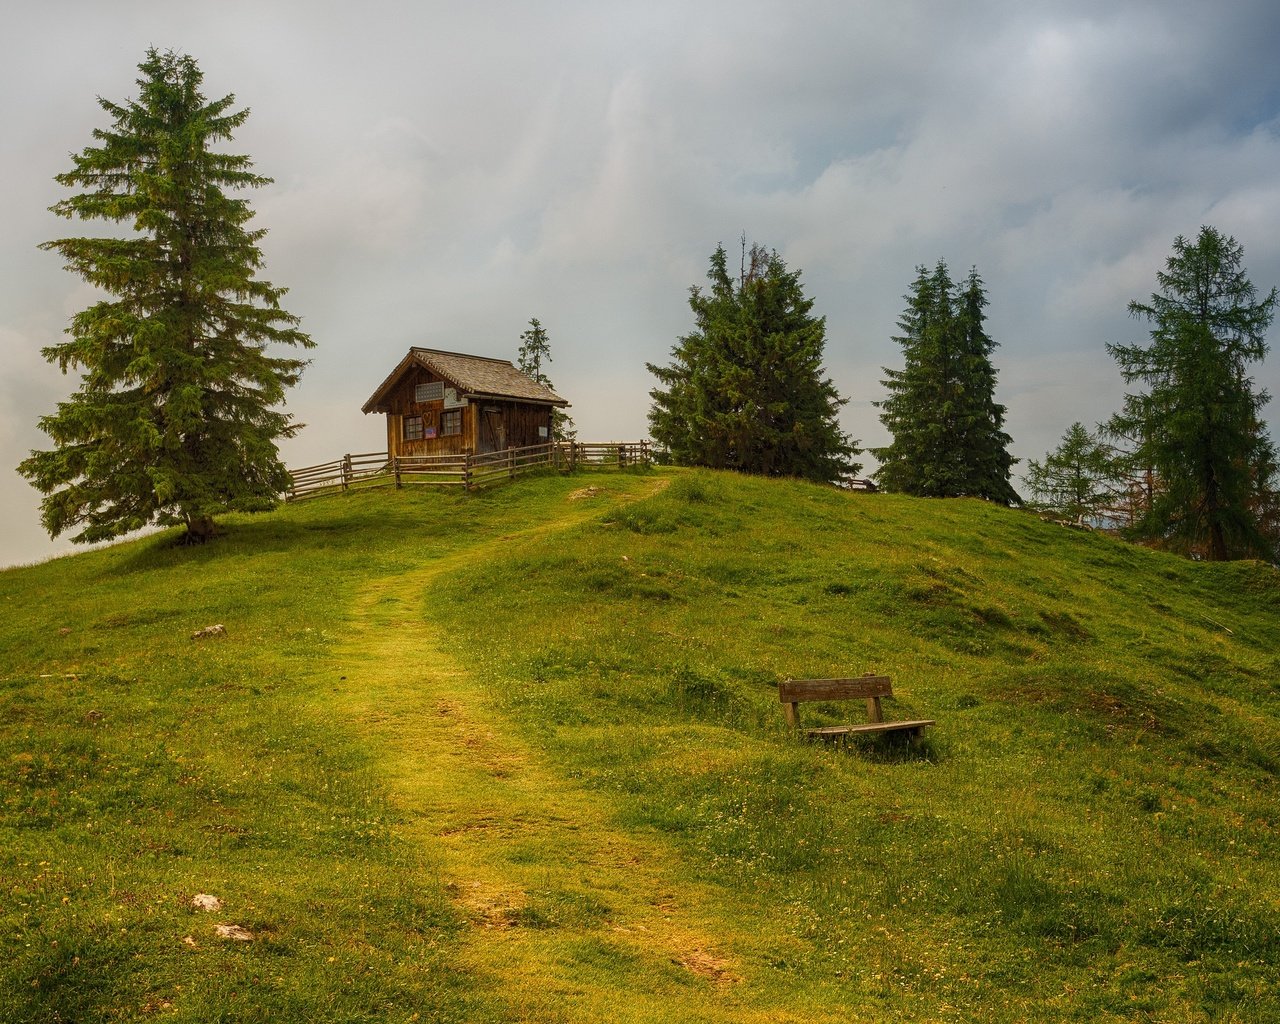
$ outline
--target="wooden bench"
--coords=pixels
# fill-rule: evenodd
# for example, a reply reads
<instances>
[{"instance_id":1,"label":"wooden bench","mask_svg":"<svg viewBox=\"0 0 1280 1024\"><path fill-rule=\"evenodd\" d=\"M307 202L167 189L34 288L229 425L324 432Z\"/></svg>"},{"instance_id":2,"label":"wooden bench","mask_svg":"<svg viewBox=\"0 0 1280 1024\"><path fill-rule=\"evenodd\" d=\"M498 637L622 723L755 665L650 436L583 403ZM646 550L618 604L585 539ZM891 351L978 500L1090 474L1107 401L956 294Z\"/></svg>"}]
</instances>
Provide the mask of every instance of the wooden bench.
<instances>
[{"instance_id":1,"label":"wooden bench","mask_svg":"<svg viewBox=\"0 0 1280 1024\"><path fill-rule=\"evenodd\" d=\"M901 732L910 737L918 736L924 729L935 724L934 720L885 721L881 710L881 697L893 696L890 678L869 673L859 678L790 680L779 683L779 700L783 704L787 722L793 728L800 728L798 704L804 702L866 699L868 723L862 724L822 727L803 730L808 737L831 738L852 735Z\"/></svg>"}]
</instances>

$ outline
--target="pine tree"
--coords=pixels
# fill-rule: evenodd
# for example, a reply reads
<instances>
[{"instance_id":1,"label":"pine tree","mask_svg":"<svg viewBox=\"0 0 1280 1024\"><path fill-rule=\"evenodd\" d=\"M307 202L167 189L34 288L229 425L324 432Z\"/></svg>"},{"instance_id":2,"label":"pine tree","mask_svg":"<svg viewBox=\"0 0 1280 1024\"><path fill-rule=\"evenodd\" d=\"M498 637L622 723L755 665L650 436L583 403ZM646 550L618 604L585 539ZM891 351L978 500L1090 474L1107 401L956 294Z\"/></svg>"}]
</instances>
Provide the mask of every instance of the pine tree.
<instances>
[{"instance_id":1,"label":"pine tree","mask_svg":"<svg viewBox=\"0 0 1280 1024\"><path fill-rule=\"evenodd\" d=\"M1265 334L1273 318L1277 295L1275 288L1260 302L1242 266L1243 250L1237 242L1206 225L1193 243L1179 235L1149 303L1130 302L1129 313L1152 323L1150 346L1108 345L1108 351L1116 358L1126 385L1141 384L1146 392L1126 394L1123 408L1108 425L1113 436L1133 438L1132 462L1150 467L1154 480L1150 503L1133 529L1138 536L1164 541L1216 560L1273 553L1273 540L1267 536L1273 519L1276 453L1260 415L1269 395L1254 391L1248 365L1265 358Z\"/></svg>"},{"instance_id":2,"label":"pine tree","mask_svg":"<svg viewBox=\"0 0 1280 1024\"><path fill-rule=\"evenodd\" d=\"M517 365L520 370L549 389L553 389L553 385L543 369L543 365L552 361L549 338L545 329L537 318L531 318L528 329L522 333ZM571 416L558 408L552 408L552 433L555 440L576 440L576 426Z\"/></svg>"},{"instance_id":3,"label":"pine tree","mask_svg":"<svg viewBox=\"0 0 1280 1024\"><path fill-rule=\"evenodd\" d=\"M1109 445L1092 434L1076 421L1065 433L1060 444L1054 451L1047 453L1043 462L1029 460L1026 481L1036 507L1059 515L1081 524L1094 522L1105 516L1109 517L1123 487L1122 472Z\"/></svg>"},{"instance_id":4,"label":"pine tree","mask_svg":"<svg viewBox=\"0 0 1280 1024\"><path fill-rule=\"evenodd\" d=\"M139 99L121 105L100 99L113 124L92 134L98 143L73 156L74 167L55 180L85 190L50 207L62 217L128 223L135 231L132 237L62 238L42 245L63 255L67 267L110 296L73 317L67 340L42 350L61 370L82 369L81 388L39 423L55 444L51 451L35 451L18 467L44 494L42 520L52 537L79 526L73 541L90 542L117 537L152 523L186 525L188 540L207 540L221 511L268 509L289 483L275 443L301 427L277 408L306 362L267 355L267 344L313 345L278 303L285 291L255 277L263 262L258 243L266 232L246 229L252 213L248 202L227 192L266 185L271 180L252 173L249 157L213 152L210 145L230 139L249 111L232 112L233 95L209 103L200 92L202 75L192 57L150 50L140 66Z\"/></svg>"},{"instance_id":5,"label":"pine tree","mask_svg":"<svg viewBox=\"0 0 1280 1024\"><path fill-rule=\"evenodd\" d=\"M689 303L694 316L694 330L673 346L671 366L646 365L663 387L652 389L649 419L653 438L675 462L773 476L795 476L817 481L832 481L861 468L850 459L861 451L839 428L838 413L844 402L822 370L826 318L812 316L813 300L804 296L799 272L790 271L777 253L756 244L749 248L743 239L741 271L736 281L729 275L726 250L720 245L710 259L709 290L691 287Z\"/></svg>"},{"instance_id":6,"label":"pine tree","mask_svg":"<svg viewBox=\"0 0 1280 1024\"><path fill-rule=\"evenodd\" d=\"M974 496L1013 505L1020 501L1009 480L1014 460L1007 451L1011 438L1002 430L1005 410L994 398L997 375L989 358L996 345L985 330L986 291L975 267L961 288L952 281L945 261L939 261L932 272L919 265L895 339L903 348L904 364L901 370L885 368L888 398L876 404L881 408L881 420L893 437L891 444L874 452L882 463L875 477L886 489L930 497Z\"/></svg>"}]
</instances>

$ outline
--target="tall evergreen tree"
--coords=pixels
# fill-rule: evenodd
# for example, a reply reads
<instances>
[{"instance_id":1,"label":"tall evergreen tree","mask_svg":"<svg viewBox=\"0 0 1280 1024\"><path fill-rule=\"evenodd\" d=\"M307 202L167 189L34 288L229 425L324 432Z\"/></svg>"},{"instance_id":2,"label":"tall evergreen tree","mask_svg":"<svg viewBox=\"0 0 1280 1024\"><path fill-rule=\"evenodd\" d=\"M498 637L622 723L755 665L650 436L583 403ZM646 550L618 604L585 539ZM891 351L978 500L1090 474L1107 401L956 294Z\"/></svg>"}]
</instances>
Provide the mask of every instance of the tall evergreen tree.
<instances>
[{"instance_id":1,"label":"tall evergreen tree","mask_svg":"<svg viewBox=\"0 0 1280 1024\"><path fill-rule=\"evenodd\" d=\"M945 261L939 261L932 272L919 265L895 339L903 348L904 364L901 370L885 368L888 398L876 404L881 408L881 420L893 436L891 444L874 452L882 463L875 476L885 489L932 497L974 496L1012 505L1020 501L1009 480L1014 460L1007 451L1011 438L1003 430L1005 407L994 400L997 375L990 358L996 344L985 331L986 290L975 268L960 287L952 281Z\"/></svg>"},{"instance_id":2,"label":"tall evergreen tree","mask_svg":"<svg viewBox=\"0 0 1280 1024\"><path fill-rule=\"evenodd\" d=\"M267 185L271 180L253 173L249 157L213 152L211 145L231 138L249 111L232 111L233 95L209 103L200 92L202 75L192 57L150 50L140 66L139 97L122 105L99 99L112 121L56 180L85 190L50 208L62 217L128 223L136 232L132 237L64 238L43 244L62 255L68 268L111 296L74 315L65 340L42 351L61 370L82 369L81 388L39 423L55 447L33 453L18 468L44 493L42 522L53 537L78 526L74 540L88 542L117 537L151 523L186 525L188 539L205 540L213 534L215 513L271 507L289 482L275 443L301 427L278 408L306 362L267 355L269 342L311 347L312 341L279 305L285 290L258 279L263 231L245 227L253 214L247 201L228 192Z\"/></svg>"},{"instance_id":3,"label":"tall evergreen tree","mask_svg":"<svg viewBox=\"0 0 1280 1024\"><path fill-rule=\"evenodd\" d=\"M1268 393L1254 390L1248 367L1266 356L1265 334L1273 318L1277 295L1275 287L1261 302L1242 265L1243 249L1235 240L1205 225L1193 243L1179 235L1149 303L1130 302L1130 314L1151 322L1151 345L1108 345L1127 385L1141 385L1147 390L1125 395L1124 406L1108 425L1113 435L1134 438L1131 460L1151 468L1155 479L1149 506L1133 529L1140 536L1167 541L1215 560L1272 553L1273 543L1266 534L1274 502L1276 452L1260 416Z\"/></svg>"},{"instance_id":4,"label":"tall evergreen tree","mask_svg":"<svg viewBox=\"0 0 1280 1024\"><path fill-rule=\"evenodd\" d=\"M822 370L826 318L812 316L813 300L804 296L799 272L790 271L778 253L755 244L748 249L744 238L738 279L730 276L725 249L720 245L710 259L709 289L691 288L689 303L694 316L694 331L680 338L672 350L673 362L667 367L646 364L662 386L650 392L653 402L649 415L652 437L678 463L732 469L769 476L793 476L829 482L861 468L850 460L861 451L839 428L838 413L844 402Z\"/></svg>"},{"instance_id":5,"label":"tall evergreen tree","mask_svg":"<svg viewBox=\"0 0 1280 1024\"><path fill-rule=\"evenodd\" d=\"M1043 461L1029 460L1026 481L1034 503L1039 508L1059 514L1075 522L1084 524L1110 515L1124 486L1123 475L1110 447L1076 421L1065 433L1060 444L1054 451L1047 453Z\"/></svg>"},{"instance_id":6,"label":"tall evergreen tree","mask_svg":"<svg viewBox=\"0 0 1280 1024\"><path fill-rule=\"evenodd\" d=\"M886 490L929 495L954 495L958 486L957 474L949 459L948 419L941 415L943 402L947 401L947 370L953 360L951 324L953 320L951 305L953 285L945 264L940 262L931 274L924 265L917 266L917 276L906 297L907 307L898 322L901 333L893 338L903 349L904 364L902 370L884 369L889 397L878 404L882 411L880 418L893 437L890 447L873 451L881 463L875 477Z\"/></svg>"},{"instance_id":7,"label":"tall evergreen tree","mask_svg":"<svg viewBox=\"0 0 1280 1024\"><path fill-rule=\"evenodd\" d=\"M544 327L537 318L531 318L528 329L522 332L517 364L520 370L552 390L553 386L543 367L552 361L549 337ZM558 440L574 440L576 436L576 427L572 418L560 408L552 408L552 436Z\"/></svg>"}]
</instances>

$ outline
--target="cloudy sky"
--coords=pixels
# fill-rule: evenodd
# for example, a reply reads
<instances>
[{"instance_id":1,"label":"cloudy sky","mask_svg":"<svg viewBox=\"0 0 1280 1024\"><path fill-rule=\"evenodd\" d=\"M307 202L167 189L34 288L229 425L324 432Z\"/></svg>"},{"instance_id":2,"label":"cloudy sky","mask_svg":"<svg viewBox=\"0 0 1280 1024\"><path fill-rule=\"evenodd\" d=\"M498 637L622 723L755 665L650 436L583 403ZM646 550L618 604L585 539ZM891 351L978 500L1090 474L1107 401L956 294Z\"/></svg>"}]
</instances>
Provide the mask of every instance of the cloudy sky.
<instances>
[{"instance_id":1,"label":"cloudy sky","mask_svg":"<svg viewBox=\"0 0 1280 1024\"><path fill-rule=\"evenodd\" d=\"M946 259L958 277L975 264L989 286L991 330L1015 455L1040 458L1074 419L1092 425L1117 409L1123 390L1105 342L1141 340L1146 329L1125 314L1128 299L1148 297L1175 237L1211 223L1243 244L1250 277L1264 294L1280 277L1280 6L1266 0L1123 2L726 2L346 3L223 0L219 3L54 0L8 12L0 49L0 225L0 565L33 561L70 547L41 533L37 495L12 467L46 441L35 422L76 386L39 356L95 294L37 244L79 230L46 211L65 191L52 180L107 122L94 97L128 100L148 45L196 56L209 98L231 93L253 113L234 144L276 183L253 194L257 225L267 228L265 278L291 289L285 302L319 346L289 406L309 426L282 449L292 466L382 447L382 424L358 409L411 344L512 358L530 316L550 330L555 387L569 399L583 439L633 439L646 433L648 361L666 362L676 337L690 327L687 288L703 281L711 251L744 235L781 252L827 319L827 370L848 402L843 422L865 446L888 442L871 403L882 396L881 367L899 361L891 337L916 265ZM1280 392L1280 353L1257 370L1259 384Z\"/></svg>"}]
</instances>

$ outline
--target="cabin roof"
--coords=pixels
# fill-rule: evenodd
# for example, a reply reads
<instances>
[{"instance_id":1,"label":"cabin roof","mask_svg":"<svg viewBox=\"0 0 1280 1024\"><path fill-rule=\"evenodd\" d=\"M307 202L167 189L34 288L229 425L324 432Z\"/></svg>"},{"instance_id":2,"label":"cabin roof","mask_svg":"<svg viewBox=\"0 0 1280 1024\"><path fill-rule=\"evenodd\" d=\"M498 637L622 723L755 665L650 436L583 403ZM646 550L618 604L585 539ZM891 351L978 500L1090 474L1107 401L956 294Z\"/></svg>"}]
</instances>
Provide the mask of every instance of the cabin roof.
<instances>
[{"instance_id":1,"label":"cabin roof","mask_svg":"<svg viewBox=\"0 0 1280 1024\"><path fill-rule=\"evenodd\" d=\"M386 412L385 400L409 369L418 366L428 369L453 386L464 397L514 399L522 402L565 407L568 402L506 360L418 347L413 347L376 390L362 408L363 413Z\"/></svg>"}]
</instances>

